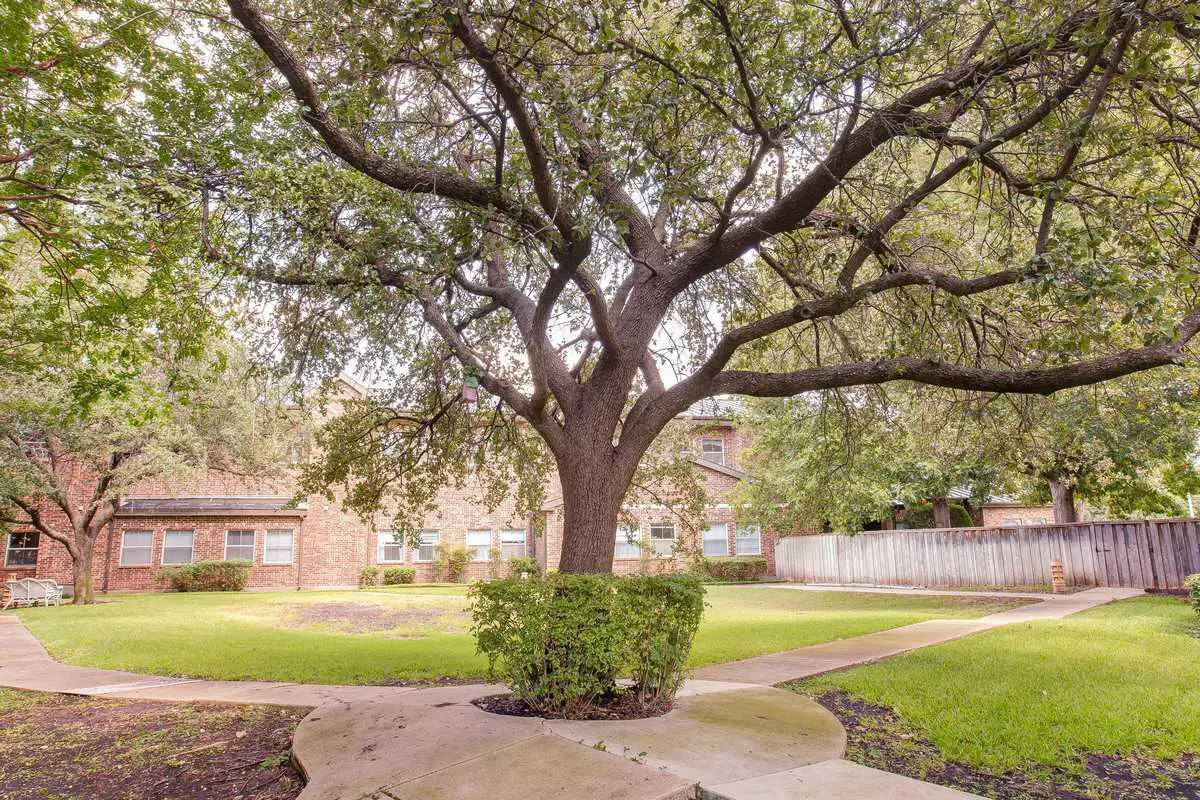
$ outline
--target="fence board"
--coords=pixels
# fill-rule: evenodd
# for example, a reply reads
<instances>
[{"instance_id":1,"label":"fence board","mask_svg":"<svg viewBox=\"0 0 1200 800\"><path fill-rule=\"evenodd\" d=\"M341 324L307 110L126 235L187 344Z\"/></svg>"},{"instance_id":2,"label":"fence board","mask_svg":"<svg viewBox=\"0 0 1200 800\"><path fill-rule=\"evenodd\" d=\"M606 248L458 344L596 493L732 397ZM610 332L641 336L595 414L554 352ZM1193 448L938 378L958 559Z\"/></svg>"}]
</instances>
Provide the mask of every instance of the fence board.
<instances>
[{"instance_id":1,"label":"fence board","mask_svg":"<svg viewBox=\"0 0 1200 800\"><path fill-rule=\"evenodd\" d=\"M867 584L933 586L994 586L1049 584L1049 565L1052 559L1062 559L1067 584L1118 586L1180 590L1187 575L1200 572L1200 519L1155 521L1141 520L1008 528L884 531L848 535L826 534L782 538L776 546L776 570L781 577L804 581Z\"/></svg>"}]
</instances>

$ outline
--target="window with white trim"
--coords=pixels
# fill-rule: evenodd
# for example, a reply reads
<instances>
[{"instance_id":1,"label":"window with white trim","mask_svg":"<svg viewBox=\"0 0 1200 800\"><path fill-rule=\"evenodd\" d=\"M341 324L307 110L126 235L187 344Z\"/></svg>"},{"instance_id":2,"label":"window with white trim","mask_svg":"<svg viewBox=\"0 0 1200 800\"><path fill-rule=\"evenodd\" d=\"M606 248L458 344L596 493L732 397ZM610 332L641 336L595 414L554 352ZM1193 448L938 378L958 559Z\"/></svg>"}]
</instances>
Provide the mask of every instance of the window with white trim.
<instances>
[{"instance_id":1,"label":"window with white trim","mask_svg":"<svg viewBox=\"0 0 1200 800\"><path fill-rule=\"evenodd\" d=\"M293 563L294 549L294 535L292 530L269 530L264 533L264 547L263 564L288 565Z\"/></svg>"},{"instance_id":2,"label":"window with white trim","mask_svg":"<svg viewBox=\"0 0 1200 800\"><path fill-rule=\"evenodd\" d=\"M761 526L756 523L738 524L736 531L735 544L736 555L762 555L761 538Z\"/></svg>"},{"instance_id":3,"label":"window with white trim","mask_svg":"<svg viewBox=\"0 0 1200 800\"><path fill-rule=\"evenodd\" d=\"M435 530L431 531L421 531L419 535L419 544L415 556L415 561L420 562L430 562L434 560L436 554L436 550L440 542L440 532Z\"/></svg>"},{"instance_id":4,"label":"window with white trim","mask_svg":"<svg viewBox=\"0 0 1200 800\"><path fill-rule=\"evenodd\" d=\"M225 560L239 560L253 562L255 557L255 532L251 530L228 530L226 534L224 556Z\"/></svg>"},{"instance_id":5,"label":"window with white trim","mask_svg":"<svg viewBox=\"0 0 1200 800\"><path fill-rule=\"evenodd\" d=\"M466 535L466 546L471 552L471 561L488 561L490 558L491 542L492 536L490 530L469 530Z\"/></svg>"},{"instance_id":6,"label":"window with white trim","mask_svg":"<svg viewBox=\"0 0 1200 800\"><path fill-rule=\"evenodd\" d=\"M642 554L642 532L640 526L634 525L619 526L616 530L615 547L614 557L619 559L640 558Z\"/></svg>"},{"instance_id":7,"label":"window with white trim","mask_svg":"<svg viewBox=\"0 0 1200 800\"><path fill-rule=\"evenodd\" d=\"M169 530L164 533L162 560L163 565L174 565L191 563L193 559L194 543L194 532L189 530Z\"/></svg>"},{"instance_id":8,"label":"window with white trim","mask_svg":"<svg viewBox=\"0 0 1200 800\"><path fill-rule=\"evenodd\" d=\"M701 455L701 459L711 462L723 465L725 464L725 443L723 438L703 438L700 443Z\"/></svg>"},{"instance_id":9,"label":"window with white trim","mask_svg":"<svg viewBox=\"0 0 1200 800\"><path fill-rule=\"evenodd\" d=\"M650 530L650 538L652 551L656 557L672 557L675 552L676 533L674 523L654 523L649 526Z\"/></svg>"},{"instance_id":10,"label":"window with white trim","mask_svg":"<svg viewBox=\"0 0 1200 800\"><path fill-rule=\"evenodd\" d=\"M527 540L526 531L522 529L509 529L500 531L501 547L501 558L506 561L515 558L525 558L527 554Z\"/></svg>"},{"instance_id":11,"label":"window with white trim","mask_svg":"<svg viewBox=\"0 0 1200 800\"><path fill-rule=\"evenodd\" d=\"M706 523L703 529L703 555L707 557L720 557L729 555L728 530L728 523L722 522Z\"/></svg>"},{"instance_id":12,"label":"window with white trim","mask_svg":"<svg viewBox=\"0 0 1200 800\"><path fill-rule=\"evenodd\" d=\"M400 534L394 531L384 531L377 534L377 563L383 564L390 563L404 563L404 543Z\"/></svg>"},{"instance_id":13,"label":"window with white trim","mask_svg":"<svg viewBox=\"0 0 1200 800\"><path fill-rule=\"evenodd\" d=\"M37 562L39 542L39 533L31 531L15 532L9 534L5 556L5 566L14 567L36 566Z\"/></svg>"},{"instance_id":14,"label":"window with white trim","mask_svg":"<svg viewBox=\"0 0 1200 800\"><path fill-rule=\"evenodd\" d=\"M120 566L148 566L152 564L153 532L149 531L143 531L127 530L122 533L122 538L119 562Z\"/></svg>"}]
</instances>

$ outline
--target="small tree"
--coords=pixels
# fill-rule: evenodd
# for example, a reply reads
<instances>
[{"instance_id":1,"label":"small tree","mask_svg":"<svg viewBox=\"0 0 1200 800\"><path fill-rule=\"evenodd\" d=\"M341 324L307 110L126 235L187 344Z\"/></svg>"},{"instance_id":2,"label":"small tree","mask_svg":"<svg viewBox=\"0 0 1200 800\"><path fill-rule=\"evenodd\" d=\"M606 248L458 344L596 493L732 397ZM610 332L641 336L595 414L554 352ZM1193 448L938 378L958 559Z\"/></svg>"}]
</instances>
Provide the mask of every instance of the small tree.
<instances>
[{"instance_id":1,"label":"small tree","mask_svg":"<svg viewBox=\"0 0 1200 800\"><path fill-rule=\"evenodd\" d=\"M1025 399L1013 402L1014 429L1021 432L1009 439L1007 469L1025 478L1033 494L1051 499L1055 523L1077 522L1078 499L1104 507L1113 515L1180 513L1183 507L1180 497L1193 491L1198 483L1194 463L1200 436L1200 401L1192 374L1167 372L1144 376L1134 376L1102 386L1065 392L1052 398Z\"/></svg>"},{"instance_id":2,"label":"small tree","mask_svg":"<svg viewBox=\"0 0 1200 800\"><path fill-rule=\"evenodd\" d=\"M752 402L743 418L752 443L743 458L754 479L738 486L738 501L759 518L771 520L783 530L808 528L826 522L838 530L859 530L864 523L892 516L896 503L922 510L934 527L951 527L955 524L948 498L952 490L966 488L975 501L996 490L1003 471L999 454L1009 445L1006 433L989 410L988 398L943 392L920 386L900 386L887 389L836 391L787 401L768 400Z\"/></svg>"},{"instance_id":3,"label":"small tree","mask_svg":"<svg viewBox=\"0 0 1200 800\"><path fill-rule=\"evenodd\" d=\"M742 502L758 513L797 526L828 519L838 528L853 529L866 520L890 513L890 503L931 503L934 527L950 527L950 508L944 499L951 488L967 488L978 502L997 491L1022 495L1034 502L1052 501L1055 523L1075 522L1077 495L1118 515L1178 512L1181 496L1196 486L1196 471L1192 464L1200 431L1200 402L1186 373L1159 372L1125 378L1097 387L1065 391L1052 397L990 397L962 393L950 395L916 387L883 391L828 393L813 401L763 402L753 405L746 418L755 442L746 456L757 480L739 487ZM939 519L937 498L942 498L943 516Z\"/></svg>"},{"instance_id":4,"label":"small tree","mask_svg":"<svg viewBox=\"0 0 1200 800\"><path fill-rule=\"evenodd\" d=\"M4 383L0 390L0 504L6 523L29 526L65 548L73 563L74 603L94 603L93 563L95 543L118 510L123 493L149 479L197 474L211 468L262 474L280 468L294 421L285 418L270 396L254 390L252 376L224 371L217 359L197 363L189 360L168 369L166 364L122 382L122 392L95 398L84 408L73 403L73 387L63 384L51 370Z\"/></svg>"}]
</instances>

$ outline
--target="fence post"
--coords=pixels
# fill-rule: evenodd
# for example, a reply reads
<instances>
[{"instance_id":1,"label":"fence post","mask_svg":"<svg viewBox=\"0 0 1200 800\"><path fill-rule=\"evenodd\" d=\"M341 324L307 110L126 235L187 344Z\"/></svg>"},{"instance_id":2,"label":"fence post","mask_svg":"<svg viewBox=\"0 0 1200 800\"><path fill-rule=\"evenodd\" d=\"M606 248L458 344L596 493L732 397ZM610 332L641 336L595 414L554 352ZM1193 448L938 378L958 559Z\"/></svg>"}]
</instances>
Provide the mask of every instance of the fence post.
<instances>
[{"instance_id":1,"label":"fence post","mask_svg":"<svg viewBox=\"0 0 1200 800\"><path fill-rule=\"evenodd\" d=\"M1153 589L1157 591L1161 588L1157 566L1155 562L1155 549L1154 544L1159 532L1159 522L1151 520L1146 520L1144 526L1144 532L1146 537L1148 553L1152 577Z\"/></svg>"}]
</instances>

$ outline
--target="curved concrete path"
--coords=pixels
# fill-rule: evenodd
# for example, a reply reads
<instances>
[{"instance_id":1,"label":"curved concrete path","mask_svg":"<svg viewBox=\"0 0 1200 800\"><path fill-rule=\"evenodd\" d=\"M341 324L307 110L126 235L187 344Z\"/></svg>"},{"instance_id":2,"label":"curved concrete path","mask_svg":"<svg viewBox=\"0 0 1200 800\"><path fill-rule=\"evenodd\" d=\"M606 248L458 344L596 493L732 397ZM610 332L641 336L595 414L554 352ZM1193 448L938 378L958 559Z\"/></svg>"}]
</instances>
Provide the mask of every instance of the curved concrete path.
<instances>
[{"instance_id":1,"label":"curved concrete path","mask_svg":"<svg viewBox=\"0 0 1200 800\"><path fill-rule=\"evenodd\" d=\"M172 701L254 703L314 708L296 730L293 753L309 781L301 800L358 800L591 798L598 800L785 800L968 800L977 796L864 767L841 759L846 735L836 719L812 699L772 686L1009 624L1054 618L1143 593L1139 590L1097 589L1064 596L1035 596L1043 602L973 620L938 620L701 669L681 692L675 709L665 716L645 720L584 722L495 716L479 710L470 700L505 690L496 684L430 688L313 685L166 678L59 664L13 614L0 614L0 686L77 694ZM746 590L864 591L916 593L920 591L771 584Z\"/></svg>"}]
</instances>

